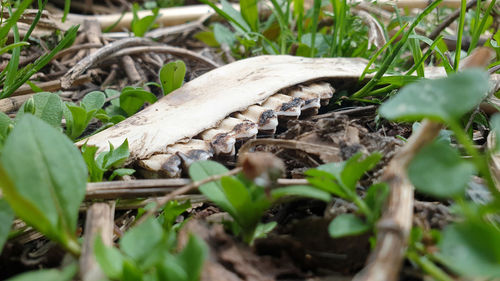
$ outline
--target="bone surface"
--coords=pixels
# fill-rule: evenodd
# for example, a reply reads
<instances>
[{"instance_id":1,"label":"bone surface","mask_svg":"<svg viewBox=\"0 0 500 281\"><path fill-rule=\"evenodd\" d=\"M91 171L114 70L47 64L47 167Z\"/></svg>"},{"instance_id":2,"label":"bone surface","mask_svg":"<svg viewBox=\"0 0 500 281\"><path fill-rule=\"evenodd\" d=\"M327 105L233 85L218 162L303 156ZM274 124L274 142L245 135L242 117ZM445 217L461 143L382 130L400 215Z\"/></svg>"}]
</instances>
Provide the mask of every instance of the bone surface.
<instances>
[{"instance_id":1,"label":"bone surface","mask_svg":"<svg viewBox=\"0 0 500 281\"><path fill-rule=\"evenodd\" d=\"M194 79L152 105L120 123L88 138L81 141L77 145L82 145L87 141L89 145L97 146L99 151L103 151L109 148L109 141L116 147L128 138L130 154L129 162L136 160L149 158L151 155L165 153L168 147L185 138L192 138L206 130L214 127L223 119L236 112L247 110L251 105L262 104L265 100L279 91L300 84L323 79L342 78L358 78L365 68L366 60L353 58L325 58L317 59L287 56L260 56L239 61L220 67Z\"/></svg>"}]
</instances>

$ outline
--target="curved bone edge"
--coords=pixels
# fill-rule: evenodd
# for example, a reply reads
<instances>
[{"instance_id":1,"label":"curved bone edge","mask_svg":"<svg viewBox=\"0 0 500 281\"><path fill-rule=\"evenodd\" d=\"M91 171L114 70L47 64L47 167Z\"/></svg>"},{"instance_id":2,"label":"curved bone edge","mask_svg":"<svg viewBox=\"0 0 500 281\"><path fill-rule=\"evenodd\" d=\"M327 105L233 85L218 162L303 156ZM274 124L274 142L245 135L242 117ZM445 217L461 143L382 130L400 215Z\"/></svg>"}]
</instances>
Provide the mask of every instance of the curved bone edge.
<instances>
[{"instance_id":1,"label":"curved bone edge","mask_svg":"<svg viewBox=\"0 0 500 281\"><path fill-rule=\"evenodd\" d=\"M294 98L290 96L282 94L275 94L266 100L262 105L263 107L274 110L278 117L294 117L298 118L301 113L301 108L305 102L299 98Z\"/></svg>"},{"instance_id":2,"label":"curved bone edge","mask_svg":"<svg viewBox=\"0 0 500 281\"><path fill-rule=\"evenodd\" d=\"M154 154L166 152L167 146L171 145L184 138L191 138L205 130L214 126L221 120L232 113L244 110L253 104L260 104L270 96L282 89L295 85L315 80L338 78L358 78L365 68L366 60L355 58L324 58L318 59L288 56L260 56L234 62L216 69L194 79L140 112L118 124L77 143L80 146L85 144L97 146L99 152L106 150L111 142L116 148L128 138L130 154L129 162L139 159L144 159ZM225 83L214 83L214 81L222 81Z\"/></svg>"},{"instance_id":3,"label":"curved bone edge","mask_svg":"<svg viewBox=\"0 0 500 281\"><path fill-rule=\"evenodd\" d=\"M174 154L159 154L151 156L149 159L138 161L139 167L145 170L144 176L149 177L153 174L159 174L160 176L167 177L171 178L180 177L182 171L180 166L181 164L181 158Z\"/></svg>"}]
</instances>

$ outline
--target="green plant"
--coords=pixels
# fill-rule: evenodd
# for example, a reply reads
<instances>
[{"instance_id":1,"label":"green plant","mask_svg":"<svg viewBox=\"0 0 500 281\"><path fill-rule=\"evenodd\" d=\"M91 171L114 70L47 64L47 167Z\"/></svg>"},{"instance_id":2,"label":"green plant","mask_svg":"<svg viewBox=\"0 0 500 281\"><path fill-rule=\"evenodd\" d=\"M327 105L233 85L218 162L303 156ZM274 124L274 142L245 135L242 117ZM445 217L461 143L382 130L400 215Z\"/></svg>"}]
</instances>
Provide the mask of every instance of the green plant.
<instances>
[{"instance_id":1,"label":"green plant","mask_svg":"<svg viewBox=\"0 0 500 281\"><path fill-rule=\"evenodd\" d=\"M133 15L133 19L131 23L131 29L133 33L136 37L143 37L145 33L153 27L154 23L158 16L159 11L158 7L152 9L152 15L144 16L146 17L140 18L138 17L138 13L140 9L140 7L138 3L133 3L132 9Z\"/></svg>"},{"instance_id":2,"label":"green plant","mask_svg":"<svg viewBox=\"0 0 500 281\"><path fill-rule=\"evenodd\" d=\"M49 238L59 243L70 252L75 255L80 254L80 246L76 237L76 228L79 206L85 196L87 171L82 156L71 141L58 130L30 114L26 114L18 122L5 141L4 149L0 157L0 186L4 197L17 216Z\"/></svg>"},{"instance_id":3,"label":"green plant","mask_svg":"<svg viewBox=\"0 0 500 281\"><path fill-rule=\"evenodd\" d=\"M108 180L113 180L117 176L132 175L135 171L134 169L124 168L119 168L128 158L130 154L128 148L128 142L126 139L116 150L110 142L110 151L102 152L96 157L97 147L84 144L81 148L82 155L88 168L89 174L89 182L98 182L103 181L104 173L111 169L113 170Z\"/></svg>"},{"instance_id":4,"label":"green plant","mask_svg":"<svg viewBox=\"0 0 500 281\"><path fill-rule=\"evenodd\" d=\"M35 62L18 70L21 47L27 45L20 42L19 33L16 25L11 20L18 18L21 15L17 15L18 9L0 29L0 35L4 34L4 36L0 38L6 38L8 30L5 27L12 26L14 37L14 45L8 47L12 50L12 57L6 69L0 73L0 83L3 87L0 93L0 98L4 98L9 96L29 79L34 74L47 64L56 54L64 48L69 46L73 42L78 30L78 26L73 26L67 30L64 36L54 49L38 58ZM28 2L31 3L31 1L23 1L22 3ZM0 47L4 47L2 43Z\"/></svg>"},{"instance_id":5,"label":"green plant","mask_svg":"<svg viewBox=\"0 0 500 281\"><path fill-rule=\"evenodd\" d=\"M357 153L348 160L344 162L324 164L313 169L306 171L307 179L312 186L354 203L358 208L359 213L364 216L365 221L353 214L343 214L336 217L329 225L329 232L332 237L340 237L360 234L373 229L376 222L381 214L382 206L389 191L387 185L382 183L375 184L368 188L364 198L357 194L356 189L357 183L365 173L374 167L382 157L379 153L375 153L363 158L361 153Z\"/></svg>"},{"instance_id":6,"label":"green plant","mask_svg":"<svg viewBox=\"0 0 500 281\"><path fill-rule=\"evenodd\" d=\"M159 73L159 77L163 94L166 95L177 89L181 87L184 81L186 70L186 66L184 62L180 60L175 61L167 63L160 69Z\"/></svg>"},{"instance_id":7,"label":"green plant","mask_svg":"<svg viewBox=\"0 0 500 281\"><path fill-rule=\"evenodd\" d=\"M241 237L245 243L252 244L256 238L264 237L276 226L276 222L262 223L260 221L263 214L272 204L277 199L287 195L291 195L304 196L325 201L330 201L330 195L323 191L312 188L308 186L293 186L273 189L270 193L266 193L266 189L246 179L243 176L235 177L224 176L219 180L204 184L199 187L200 192L206 196L219 207L230 215L234 221L227 222L227 224L234 234ZM213 161L198 161L191 165L189 171L190 177L195 181L199 181L214 175L220 175L229 172L223 165Z\"/></svg>"},{"instance_id":8,"label":"green plant","mask_svg":"<svg viewBox=\"0 0 500 281\"><path fill-rule=\"evenodd\" d=\"M211 46L228 46L236 57L245 57L249 55L266 53L271 54L285 54L290 53L302 56L320 57L325 56L368 56L366 38L367 29L356 16L349 13L349 7L345 1L330 1L334 8L335 13L331 14L322 10L327 2L318 0L314 1L312 9L304 11L304 1L287 0L283 1L272 0L272 14L264 21L260 21L259 16L258 1L240 1L240 11L235 10L229 2L221 0L221 8L207 0L200 1L209 5L222 17L227 20L235 32L220 24L213 24L213 32L199 32L196 37ZM333 17L335 23L333 28L326 27L320 28L320 20L329 16Z\"/></svg>"},{"instance_id":9,"label":"green plant","mask_svg":"<svg viewBox=\"0 0 500 281\"><path fill-rule=\"evenodd\" d=\"M68 281L72 280L78 271L78 267L76 263L72 263L61 270L53 269L44 269L35 271L31 271L17 275L17 276L7 279L9 281L28 281L32 280L51 281Z\"/></svg>"},{"instance_id":10,"label":"green plant","mask_svg":"<svg viewBox=\"0 0 500 281\"><path fill-rule=\"evenodd\" d=\"M63 114L66 120L66 129L65 133L73 140L79 137L85 130L92 119L92 118L96 117L105 102L105 96L102 92L98 91L93 92L89 93L84 97L80 103L80 106L78 106L73 103L67 102L63 107Z\"/></svg>"},{"instance_id":11,"label":"green plant","mask_svg":"<svg viewBox=\"0 0 500 281\"><path fill-rule=\"evenodd\" d=\"M150 218L143 223L128 230L120 240L120 250L112 247L108 247L103 244L100 237L96 238L94 249L96 259L107 276L113 280L150 280L183 281L194 281L199 279L203 263L208 251L206 244L200 239L193 235L189 235L189 239L183 250L177 253L173 253L171 240L169 237L169 231L166 231L156 219Z\"/></svg>"},{"instance_id":12,"label":"green plant","mask_svg":"<svg viewBox=\"0 0 500 281\"><path fill-rule=\"evenodd\" d=\"M430 251L422 245L420 235L412 239L407 256L438 280L452 280L434 264L438 263L464 276L494 278L500 276L499 258L500 240L499 222L491 216L500 214L500 193L495 184L487 164L493 151L479 152L474 146L461 124L461 118L475 107L486 97L488 89L488 76L480 70L468 70L462 73L453 74L446 78L420 81L404 88L393 98L380 107L380 114L385 118L402 121L417 121L426 118L447 126L453 133L456 140L471 159L462 159L462 152L442 141L435 142L423 148L414 158L408 168L408 175L417 190L435 197L453 199L453 210L460 219L448 225L440 235L435 235L434 241L439 245L439 251ZM482 205L469 201L465 195L467 184L476 172L484 178L492 199ZM492 131L499 135L498 114L490 120Z\"/></svg>"}]
</instances>

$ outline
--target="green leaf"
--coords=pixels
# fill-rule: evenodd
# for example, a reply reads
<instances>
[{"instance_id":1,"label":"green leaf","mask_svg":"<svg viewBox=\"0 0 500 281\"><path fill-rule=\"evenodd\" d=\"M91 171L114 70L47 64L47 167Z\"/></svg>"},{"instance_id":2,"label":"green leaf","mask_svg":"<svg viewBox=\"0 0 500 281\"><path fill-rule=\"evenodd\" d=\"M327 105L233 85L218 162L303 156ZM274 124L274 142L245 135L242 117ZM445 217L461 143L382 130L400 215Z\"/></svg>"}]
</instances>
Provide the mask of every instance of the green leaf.
<instances>
[{"instance_id":1,"label":"green leaf","mask_svg":"<svg viewBox=\"0 0 500 281\"><path fill-rule=\"evenodd\" d=\"M187 280L188 274L186 270L181 263L179 259L174 256L168 253L157 268L158 280L172 281L183 280Z\"/></svg>"},{"instance_id":2,"label":"green leaf","mask_svg":"<svg viewBox=\"0 0 500 281\"><path fill-rule=\"evenodd\" d=\"M179 261L183 266L188 276L187 277L186 281L195 281L199 280L204 261L208 254L208 247L203 240L193 235L190 235L187 245L177 257Z\"/></svg>"},{"instance_id":3,"label":"green leaf","mask_svg":"<svg viewBox=\"0 0 500 281\"><path fill-rule=\"evenodd\" d=\"M71 281L78 271L78 267L76 263L66 266L63 270L51 269L47 269L27 272L8 279L8 281L31 281L35 280L40 281Z\"/></svg>"},{"instance_id":4,"label":"green leaf","mask_svg":"<svg viewBox=\"0 0 500 281\"><path fill-rule=\"evenodd\" d=\"M12 127L13 129L13 124L12 120L5 114L6 113L0 112L0 154L3 148L3 144L9 133L11 129Z\"/></svg>"},{"instance_id":5,"label":"green leaf","mask_svg":"<svg viewBox=\"0 0 500 281\"><path fill-rule=\"evenodd\" d=\"M181 87L184 81L186 70L186 66L184 62L179 60L172 62L168 63L161 68L159 72L159 77L164 95L166 95L177 89Z\"/></svg>"},{"instance_id":6,"label":"green leaf","mask_svg":"<svg viewBox=\"0 0 500 281\"><path fill-rule=\"evenodd\" d=\"M99 165L95 159L95 155L98 149L96 146L89 146L88 147L86 143L81 147L81 152L84 160L87 166L89 173L89 181L92 182L97 182L102 181L103 177L103 175L106 170Z\"/></svg>"},{"instance_id":7,"label":"green leaf","mask_svg":"<svg viewBox=\"0 0 500 281\"><path fill-rule=\"evenodd\" d=\"M310 169L305 172L305 175L307 175L307 181L315 187L328 192L345 199L347 198L347 195L339 184L337 178L331 173L334 173L333 169L335 169L339 166L343 165L345 163L343 162L339 163L330 163L323 165L319 166L315 169ZM325 171L321 169L327 169L332 171L330 172Z\"/></svg>"},{"instance_id":8,"label":"green leaf","mask_svg":"<svg viewBox=\"0 0 500 281\"><path fill-rule=\"evenodd\" d=\"M0 174L0 187L2 188L4 197L19 217L48 237L61 243L67 248L75 253L79 251L79 246L75 245L75 235L79 206L85 197L87 173L85 164L80 153L73 143L56 129L32 115L26 114L17 124L5 142L5 148L1 157Z\"/></svg>"},{"instance_id":9,"label":"green leaf","mask_svg":"<svg viewBox=\"0 0 500 281\"><path fill-rule=\"evenodd\" d=\"M277 222L273 221L274 222L269 222L264 224L260 224L260 222L255 229L254 235L252 240L259 238L265 238L269 232L270 232L277 226Z\"/></svg>"},{"instance_id":10,"label":"green leaf","mask_svg":"<svg viewBox=\"0 0 500 281\"><path fill-rule=\"evenodd\" d=\"M107 277L118 280L122 280L122 274L123 268L124 258L120 251L113 247L109 247L104 244L100 235L97 235L94 244L94 253L97 261Z\"/></svg>"},{"instance_id":11,"label":"green leaf","mask_svg":"<svg viewBox=\"0 0 500 281\"><path fill-rule=\"evenodd\" d=\"M162 228L158 222L155 219L151 218L141 224L134 227L127 231L121 239L120 242L120 246L121 250L129 256L136 261L140 261L145 259L154 248L159 244L163 237L163 232Z\"/></svg>"},{"instance_id":12,"label":"green leaf","mask_svg":"<svg viewBox=\"0 0 500 281\"><path fill-rule=\"evenodd\" d=\"M236 41L236 37L235 35L230 29L223 25L218 23L215 23L213 29L213 37L214 35L216 41L221 45L226 45L230 47L234 46L234 45Z\"/></svg>"},{"instance_id":13,"label":"green leaf","mask_svg":"<svg viewBox=\"0 0 500 281\"><path fill-rule=\"evenodd\" d=\"M157 99L155 95L139 87L125 87L122 91L119 100L120 108L124 110L129 117L134 114L143 106L145 102L153 103L157 101Z\"/></svg>"},{"instance_id":14,"label":"green leaf","mask_svg":"<svg viewBox=\"0 0 500 281\"><path fill-rule=\"evenodd\" d=\"M409 85L405 87L393 98L381 106L379 110L380 115L390 120L414 121L418 121L424 118L446 122L458 120L463 115L475 107L486 97L489 85L487 74L483 71L476 69L471 69L461 73L453 74L448 77L434 80L423 80Z\"/></svg>"},{"instance_id":15,"label":"green leaf","mask_svg":"<svg viewBox=\"0 0 500 281\"><path fill-rule=\"evenodd\" d=\"M12 209L4 199L0 198L0 253L1 253L5 242L6 242L9 233L14 219L14 212Z\"/></svg>"},{"instance_id":16,"label":"green leaf","mask_svg":"<svg viewBox=\"0 0 500 281\"><path fill-rule=\"evenodd\" d=\"M214 175L218 175L223 174L228 172L228 169L222 165L214 161L205 160L207 161L198 161L192 164L189 168L189 175L193 181L199 181L207 178ZM225 210L230 210L233 208L228 200L227 200L222 188L220 180L217 180L204 184L199 187L200 192L209 198L213 202L221 208Z\"/></svg>"},{"instance_id":17,"label":"green leaf","mask_svg":"<svg viewBox=\"0 0 500 281\"><path fill-rule=\"evenodd\" d=\"M327 192L310 186L304 185L294 185L296 186L291 186L274 189L271 193L274 200L285 196L298 196L315 199L327 202L331 201L331 195Z\"/></svg>"},{"instance_id":18,"label":"green leaf","mask_svg":"<svg viewBox=\"0 0 500 281\"><path fill-rule=\"evenodd\" d=\"M240 12L233 8L232 4L225 0L221 0L222 8L223 11L233 19L229 21L231 23L233 27L241 32L245 33L250 32L253 30L243 17Z\"/></svg>"},{"instance_id":19,"label":"green leaf","mask_svg":"<svg viewBox=\"0 0 500 281\"><path fill-rule=\"evenodd\" d=\"M166 230L170 230L175 223L177 217L187 210L187 209L191 207L191 203L188 201L181 204L176 201L169 201L165 206L162 211L162 216L158 218L160 222Z\"/></svg>"},{"instance_id":20,"label":"green leaf","mask_svg":"<svg viewBox=\"0 0 500 281\"><path fill-rule=\"evenodd\" d=\"M258 1L256 0L240 0L240 11L242 16L248 24L253 32L258 32L259 30L259 20Z\"/></svg>"},{"instance_id":21,"label":"green leaf","mask_svg":"<svg viewBox=\"0 0 500 281\"><path fill-rule=\"evenodd\" d=\"M495 149L497 152L500 151L500 114L498 113L497 113L493 115L490 120L490 128L493 134L494 133L495 135L495 140L496 142ZM1 119L0 121L0 135L1 133Z\"/></svg>"},{"instance_id":22,"label":"green leaf","mask_svg":"<svg viewBox=\"0 0 500 281\"><path fill-rule=\"evenodd\" d=\"M144 280L143 277L143 271L132 261L128 259L125 259L123 265L123 272L121 281L131 281Z\"/></svg>"},{"instance_id":23,"label":"green leaf","mask_svg":"<svg viewBox=\"0 0 500 281\"><path fill-rule=\"evenodd\" d=\"M229 212L236 220L239 220L240 224L244 225L251 222L246 221L252 219L246 215L248 214L247 210L251 209L252 202L250 196L249 191L242 182L232 177L225 176L221 178L221 182L222 188L227 200L228 200L232 207L230 210L224 210ZM235 211L236 213L232 214L231 213Z\"/></svg>"},{"instance_id":24,"label":"green leaf","mask_svg":"<svg viewBox=\"0 0 500 281\"><path fill-rule=\"evenodd\" d=\"M111 181L116 177L122 177L128 175L132 175L135 171L135 169L125 168L122 168L114 170L108 180Z\"/></svg>"},{"instance_id":25,"label":"green leaf","mask_svg":"<svg viewBox=\"0 0 500 281\"><path fill-rule=\"evenodd\" d=\"M207 46L212 47L219 47L220 44L219 43L214 35L214 32L210 31L200 31L195 34L194 37L195 38L206 44Z\"/></svg>"},{"instance_id":26,"label":"green leaf","mask_svg":"<svg viewBox=\"0 0 500 281\"><path fill-rule=\"evenodd\" d=\"M418 191L441 198L454 197L452 196L463 194L468 182L475 171L473 164L465 161L460 156L457 150L451 147L447 144L443 142L435 142L421 149L410 163L408 170L409 178Z\"/></svg>"},{"instance_id":27,"label":"green leaf","mask_svg":"<svg viewBox=\"0 0 500 281\"><path fill-rule=\"evenodd\" d=\"M372 169L379 162L382 157L381 153L373 153L363 159L360 158L364 155L360 152L359 152L346 161L343 169L341 173L341 179L344 185L351 190L355 190L356 184L366 172Z\"/></svg>"},{"instance_id":28,"label":"green leaf","mask_svg":"<svg viewBox=\"0 0 500 281\"><path fill-rule=\"evenodd\" d=\"M67 102L63 108L63 114L66 120L66 133L70 138L74 140L82 134L86 128L92 117L88 115L88 112L84 108L77 106L71 105Z\"/></svg>"},{"instance_id":29,"label":"green leaf","mask_svg":"<svg viewBox=\"0 0 500 281\"><path fill-rule=\"evenodd\" d=\"M16 119L20 119L25 113L26 105L32 102L34 106L34 110L29 110L37 117L41 119L54 127L59 128L61 127L61 122L63 113L62 102L60 98L57 94L46 92L36 94L26 102L22 105L17 114Z\"/></svg>"},{"instance_id":30,"label":"green leaf","mask_svg":"<svg viewBox=\"0 0 500 281\"><path fill-rule=\"evenodd\" d=\"M347 236L358 235L367 232L371 227L360 219L360 218L353 214L343 214L336 217L330 224L328 229L330 236L334 238L338 238Z\"/></svg>"},{"instance_id":31,"label":"green leaf","mask_svg":"<svg viewBox=\"0 0 500 281\"><path fill-rule=\"evenodd\" d=\"M105 102L105 96L103 92L99 91L93 91L85 95L80 104L86 111L97 110L101 109Z\"/></svg>"},{"instance_id":32,"label":"green leaf","mask_svg":"<svg viewBox=\"0 0 500 281\"><path fill-rule=\"evenodd\" d=\"M387 197L389 194L389 186L385 183L379 183L373 185L369 187L366 193L364 200L369 208L375 216L374 218L375 220L379 218L381 214L383 206Z\"/></svg>"},{"instance_id":33,"label":"green leaf","mask_svg":"<svg viewBox=\"0 0 500 281\"><path fill-rule=\"evenodd\" d=\"M470 277L482 277L495 279L500 277L500 231L489 223L482 221L473 221L469 220L462 223L449 225L445 229L439 246L442 256L446 262L446 265L458 273Z\"/></svg>"},{"instance_id":34,"label":"green leaf","mask_svg":"<svg viewBox=\"0 0 500 281\"><path fill-rule=\"evenodd\" d=\"M103 164L102 169L103 167L106 171L107 170L113 167L117 168L118 167L122 165L128 158L130 154L128 147L128 139L124 139L126 140L117 148L115 150L110 142L110 151L107 152L103 152L104 156Z\"/></svg>"},{"instance_id":35,"label":"green leaf","mask_svg":"<svg viewBox=\"0 0 500 281\"><path fill-rule=\"evenodd\" d=\"M146 32L152 27L158 15L159 9L158 7L152 10L153 14L151 15L146 16L140 19L137 17L137 13L139 8L138 5L134 5L134 9L133 10L134 14L134 18L131 23L132 31L136 37L143 37Z\"/></svg>"}]
</instances>

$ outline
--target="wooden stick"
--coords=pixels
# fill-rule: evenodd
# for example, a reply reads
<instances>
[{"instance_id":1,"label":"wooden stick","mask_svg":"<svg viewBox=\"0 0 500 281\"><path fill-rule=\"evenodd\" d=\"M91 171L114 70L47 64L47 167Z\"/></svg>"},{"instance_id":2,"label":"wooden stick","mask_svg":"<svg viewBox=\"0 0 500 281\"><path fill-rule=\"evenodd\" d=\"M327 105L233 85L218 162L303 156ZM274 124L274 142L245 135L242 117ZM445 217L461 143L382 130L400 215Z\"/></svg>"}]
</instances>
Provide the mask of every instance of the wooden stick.
<instances>
[{"instance_id":1,"label":"wooden stick","mask_svg":"<svg viewBox=\"0 0 500 281\"><path fill-rule=\"evenodd\" d=\"M425 119L420 130L412 135L406 144L390 162L381 179L389 185L390 189L390 193L387 204L382 217L377 224L377 240L376 247L370 255L367 264L363 270L356 275L353 281L393 281L398 280L399 273L404 256L408 238L412 225L414 196L413 191L413 187L407 176L407 166L416 153L423 147L433 141L441 129L442 125Z\"/></svg>"},{"instance_id":2,"label":"wooden stick","mask_svg":"<svg viewBox=\"0 0 500 281\"><path fill-rule=\"evenodd\" d=\"M52 92L60 90L62 88L60 80L54 80L45 82L38 83L34 83L35 85L45 91ZM17 89L11 96L11 97L15 96L19 96L34 93L30 86L25 84ZM85 74L77 77L73 80L73 86L77 86L91 81L91 79L89 75Z\"/></svg>"},{"instance_id":3,"label":"wooden stick","mask_svg":"<svg viewBox=\"0 0 500 281\"><path fill-rule=\"evenodd\" d=\"M103 182L87 183L86 200L97 199L135 198L156 196L162 194L162 195L175 190L192 183L191 179L180 178L178 179L152 179L128 181L119 181ZM287 179L283 178L277 180L277 186L301 185L305 185L309 183L304 179Z\"/></svg>"},{"instance_id":4,"label":"wooden stick","mask_svg":"<svg viewBox=\"0 0 500 281\"><path fill-rule=\"evenodd\" d=\"M97 203L92 204L87 211L82 255L79 260L80 266L80 273L81 279L85 281L96 280L104 280L106 276L95 259L94 250L94 245L96 237L100 235L103 243L107 246L111 246L113 242L114 216L115 204L114 200L109 202Z\"/></svg>"}]
</instances>

